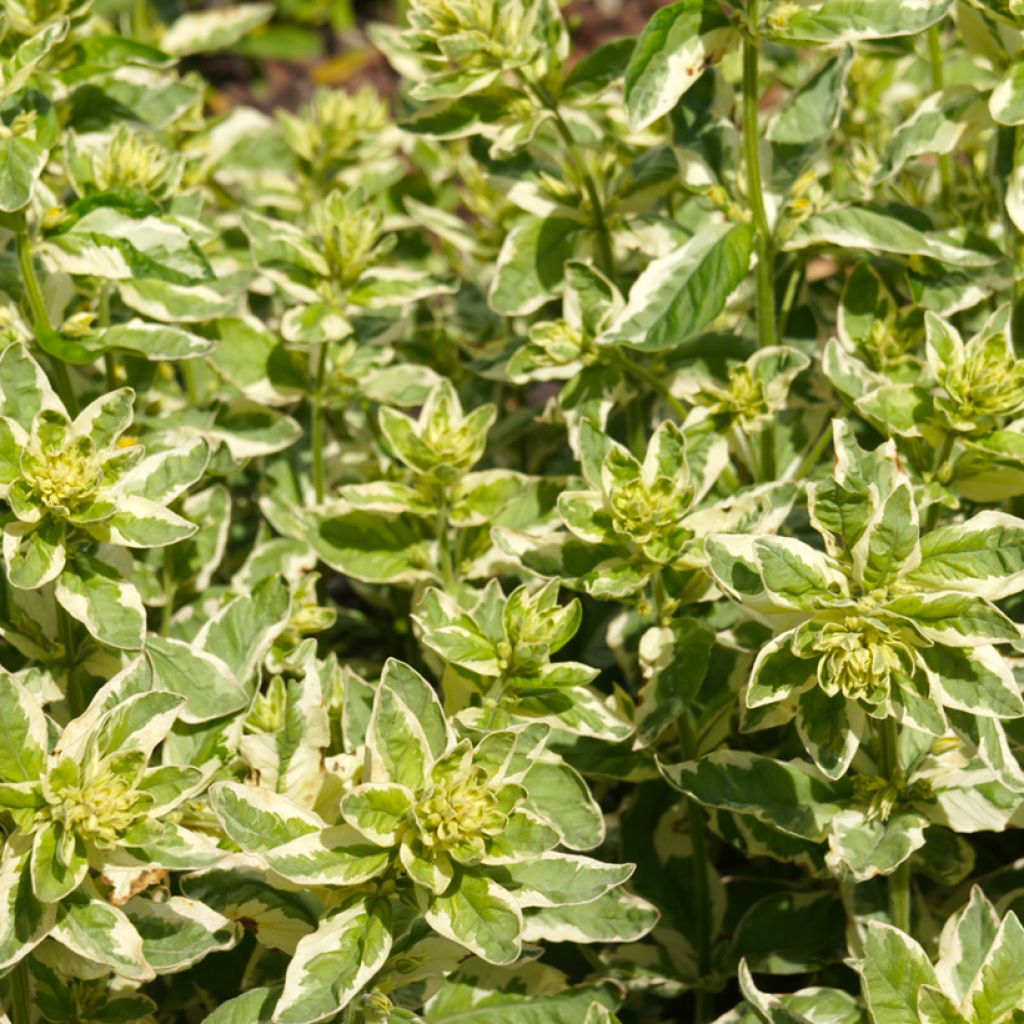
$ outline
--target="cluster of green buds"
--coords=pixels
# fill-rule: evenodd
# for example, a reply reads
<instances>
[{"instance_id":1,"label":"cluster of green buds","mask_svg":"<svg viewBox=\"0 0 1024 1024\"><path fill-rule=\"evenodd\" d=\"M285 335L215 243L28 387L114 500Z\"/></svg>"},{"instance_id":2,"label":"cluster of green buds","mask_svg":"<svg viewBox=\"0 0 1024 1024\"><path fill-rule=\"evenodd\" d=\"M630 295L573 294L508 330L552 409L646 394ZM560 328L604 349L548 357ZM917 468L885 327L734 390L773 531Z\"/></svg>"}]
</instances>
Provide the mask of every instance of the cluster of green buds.
<instances>
[{"instance_id":1,"label":"cluster of green buds","mask_svg":"<svg viewBox=\"0 0 1024 1024\"><path fill-rule=\"evenodd\" d=\"M329 287L336 292L344 293L352 289L364 272L383 257L394 243L394 236L383 236L383 215L379 208L365 199L359 191L345 192L336 190L328 195L316 213L319 234L322 240L323 254L329 268L330 280Z\"/></svg>"},{"instance_id":2,"label":"cluster of green buds","mask_svg":"<svg viewBox=\"0 0 1024 1024\"><path fill-rule=\"evenodd\" d=\"M952 431L968 434L980 434L990 432L1024 411L1024 359L1017 358L1009 335L1009 309L1005 308L990 318L981 331L965 343L952 325L929 314L927 346L928 363L942 391L935 398L935 407Z\"/></svg>"},{"instance_id":3,"label":"cluster of green buds","mask_svg":"<svg viewBox=\"0 0 1024 1024\"><path fill-rule=\"evenodd\" d=\"M298 157L310 167L314 175L323 178L334 171L350 165L378 144L379 137L390 124L387 106L374 90L364 87L353 93L340 89L318 88L307 107L299 116L281 109L276 114L285 141Z\"/></svg>"},{"instance_id":4,"label":"cluster of green buds","mask_svg":"<svg viewBox=\"0 0 1024 1024\"><path fill-rule=\"evenodd\" d=\"M443 379L432 389L415 420L389 407L381 407L379 415L380 429L388 445L400 461L426 483L448 487L468 472L483 457L488 431L497 414L495 406L487 403L465 415L458 394L449 380Z\"/></svg>"},{"instance_id":5,"label":"cluster of green buds","mask_svg":"<svg viewBox=\"0 0 1024 1024\"><path fill-rule=\"evenodd\" d=\"M138 191L156 200L165 199L176 190L181 180L184 167L184 156L166 149L155 136L122 123L112 134L68 135L65 150L68 175L80 195L119 189Z\"/></svg>"},{"instance_id":6,"label":"cluster of green buds","mask_svg":"<svg viewBox=\"0 0 1024 1024\"><path fill-rule=\"evenodd\" d=\"M833 478L810 488L809 519L824 541L827 554L795 539L718 534L707 542L710 570L721 589L778 634L757 655L746 691L746 707L796 715L799 731L820 769L834 779L844 774L857 748L861 715L898 718L935 737L948 731L947 713L984 708L999 731L998 719L1024 715L1024 707L1010 666L995 645L1018 641L1021 630L992 602L1022 589L1024 578L1000 559L999 544L1024 535L1024 521L989 511L958 525L922 534L911 484L891 442L872 452L862 452L845 423L836 421L834 440L837 457ZM965 544L987 555L968 562L955 557ZM822 721L830 721L828 742L822 736Z\"/></svg>"}]
</instances>

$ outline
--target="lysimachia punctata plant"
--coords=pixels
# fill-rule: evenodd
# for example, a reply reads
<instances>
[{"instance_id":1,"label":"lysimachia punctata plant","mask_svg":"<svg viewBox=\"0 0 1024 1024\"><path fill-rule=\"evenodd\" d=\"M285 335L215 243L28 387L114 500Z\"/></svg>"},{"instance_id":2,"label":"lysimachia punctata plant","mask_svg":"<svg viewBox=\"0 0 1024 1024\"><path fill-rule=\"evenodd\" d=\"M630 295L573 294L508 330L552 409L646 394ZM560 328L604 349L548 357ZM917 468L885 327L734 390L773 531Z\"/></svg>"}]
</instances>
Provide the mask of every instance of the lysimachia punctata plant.
<instances>
[{"instance_id":1,"label":"lysimachia punctata plant","mask_svg":"<svg viewBox=\"0 0 1024 1024\"><path fill-rule=\"evenodd\" d=\"M329 85L361 61L328 60L289 109L259 109L217 89L225 67L250 67L294 35L295 19L325 24L344 4L9 0L0 22L0 1024L1024 1024L1024 293L1024 3L1014 0L700 0L622 6L623 27L650 8L646 28L593 46L592 5L546 0L407 0L362 27L393 87Z\"/></svg>"}]
</instances>

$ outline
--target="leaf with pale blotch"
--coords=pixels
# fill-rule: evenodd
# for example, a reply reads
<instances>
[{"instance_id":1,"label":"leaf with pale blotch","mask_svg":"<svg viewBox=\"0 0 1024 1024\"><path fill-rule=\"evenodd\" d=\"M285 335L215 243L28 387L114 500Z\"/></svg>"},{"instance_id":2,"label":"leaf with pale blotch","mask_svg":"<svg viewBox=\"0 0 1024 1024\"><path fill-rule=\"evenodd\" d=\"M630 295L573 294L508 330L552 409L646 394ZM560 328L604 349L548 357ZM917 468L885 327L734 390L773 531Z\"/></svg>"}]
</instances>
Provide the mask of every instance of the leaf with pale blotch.
<instances>
[{"instance_id":1,"label":"leaf with pale blotch","mask_svg":"<svg viewBox=\"0 0 1024 1024\"><path fill-rule=\"evenodd\" d=\"M920 649L920 654L934 694L945 707L969 712L975 716L991 716L997 718L1018 718L1024 713L1024 706L1018 685L1008 663L995 648L987 646L971 649L934 646Z\"/></svg>"},{"instance_id":2,"label":"leaf with pale blotch","mask_svg":"<svg viewBox=\"0 0 1024 1024\"><path fill-rule=\"evenodd\" d=\"M656 907L644 899L621 888L616 888L585 904L562 907L548 907L529 909L524 915L523 940L527 942L628 943L637 941L653 929L660 915Z\"/></svg>"},{"instance_id":3,"label":"leaf with pale blotch","mask_svg":"<svg viewBox=\"0 0 1024 1024\"><path fill-rule=\"evenodd\" d=\"M182 15L169 26L160 40L161 49L165 52L178 57L201 53L208 53L223 49L237 42L271 18L275 8L269 3L241 4L220 10L199 11Z\"/></svg>"},{"instance_id":4,"label":"leaf with pale blotch","mask_svg":"<svg viewBox=\"0 0 1024 1024\"><path fill-rule=\"evenodd\" d=\"M867 925L863 959L858 966L863 980L865 999L874 1020L894 1024L920 1024L916 1009L919 990L926 985L938 987L934 970L927 956L915 940L895 927L876 921L870 921Z\"/></svg>"},{"instance_id":5,"label":"leaf with pale blotch","mask_svg":"<svg viewBox=\"0 0 1024 1024\"><path fill-rule=\"evenodd\" d=\"M775 20L769 19L769 35L778 41L832 46L869 39L879 39L918 34L943 18L950 6L950 0L824 0L796 8L792 13L782 7L782 16Z\"/></svg>"},{"instance_id":6,"label":"leaf with pale blotch","mask_svg":"<svg viewBox=\"0 0 1024 1024\"><path fill-rule=\"evenodd\" d=\"M5 524L3 530L3 556L8 579L12 586L22 589L37 589L56 579L64 568L66 557L64 524L59 520L46 518L39 525L15 521Z\"/></svg>"},{"instance_id":7,"label":"leaf with pale blotch","mask_svg":"<svg viewBox=\"0 0 1024 1024\"><path fill-rule=\"evenodd\" d=\"M1024 1005L1024 927L1012 911L1005 916L981 966L966 995L965 1005L974 1024L996 1024L1001 1021L1007 1021L1011 1013Z\"/></svg>"},{"instance_id":8,"label":"leaf with pale blotch","mask_svg":"<svg viewBox=\"0 0 1024 1024\"><path fill-rule=\"evenodd\" d=\"M682 96L700 77L708 61L714 60L738 41L738 33L732 21L719 4L708 0L681 0L657 11L638 38L625 71L625 99L630 125L634 130L643 129L675 107Z\"/></svg>"},{"instance_id":9,"label":"leaf with pale blotch","mask_svg":"<svg viewBox=\"0 0 1024 1024\"><path fill-rule=\"evenodd\" d=\"M741 992L749 1005L754 1009L757 1019L765 1024L812 1024L812 1020L786 1007L778 997L764 993L756 986L747 963L741 960L739 967L738 978Z\"/></svg>"},{"instance_id":10,"label":"leaf with pale blotch","mask_svg":"<svg viewBox=\"0 0 1024 1024\"><path fill-rule=\"evenodd\" d=\"M307 834L265 852L262 859L279 875L298 885L311 886L349 886L361 884L384 873L390 861L390 851L367 841L359 832L347 825L337 825Z\"/></svg>"},{"instance_id":11,"label":"leaf with pale blotch","mask_svg":"<svg viewBox=\"0 0 1024 1024\"><path fill-rule=\"evenodd\" d=\"M671 627L652 627L641 636L639 651L644 683L637 697L636 730L636 748L643 748L652 745L665 729L675 722L698 694L707 672L714 643L714 633L703 623L691 616L674 619Z\"/></svg>"},{"instance_id":12,"label":"leaf with pale blotch","mask_svg":"<svg viewBox=\"0 0 1024 1024\"><path fill-rule=\"evenodd\" d=\"M228 836L246 852L262 853L284 845L302 836L317 833L324 828L324 822L313 812L300 807L284 797L262 789L233 782L219 782L209 789L210 805Z\"/></svg>"},{"instance_id":13,"label":"leaf with pale blotch","mask_svg":"<svg viewBox=\"0 0 1024 1024\"><path fill-rule=\"evenodd\" d=\"M146 615L141 596L134 585L121 577L115 569L96 558L78 554L57 579L54 590L55 596L61 606L71 617L84 625L90 634L102 643L124 650L137 650L143 647L146 630Z\"/></svg>"},{"instance_id":14,"label":"leaf with pale blotch","mask_svg":"<svg viewBox=\"0 0 1024 1024\"><path fill-rule=\"evenodd\" d=\"M753 232L749 225L715 225L703 229L685 244L666 256L651 261L631 288L625 306L598 340L599 344L612 346L621 345L640 351L660 351L674 348L710 325L722 312L731 294L747 274L753 245Z\"/></svg>"},{"instance_id":15,"label":"leaf with pale blotch","mask_svg":"<svg viewBox=\"0 0 1024 1024\"><path fill-rule=\"evenodd\" d=\"M521 781L527 792L527 805L538 817L555 829L564 845L576 851L592 849L602 843L605 833L604 818L585 781L574 768L562 761L540 757L529 767Z\"/></svg>"},{"instance_id":16,"label":"leaf with pale blotch","mask_svg":"<svg viewBox=\"0 0 1024 1024\"><path fill-rule=\"evenodd\" d=\"M967 903L948 919L943 927L939 944L939 959L935 967L937 976L944 989L954 995L958 1002L963 1002L992 946L1000 927L1000 920L995 910L979 886L973 886Z\"/></svg>"},{"instance_id":17,"label":"leaf with pale blotch","mask_svg":"<svg viewBox=\"0 0 1024 1024\"><path fill-rule=\"evenodd\" d=\"M240 710L248 705L250 698L228 667L220 658L182 642L168 637L150 636L147 641L145 653L153 669L155 684L161 688L180 695L185 699L181 714L182 721L189 723L205 722Z\"/></svg>"},{"instance_id":18,"label":"leaf with pale blotch","mask_svg":"<svg viewBox=\"0 0 1024 1024\"><path fill-rule=\"evenodd\" d=\"M0 970L5 970L26 955L42 941L54 926L57 905L39 900L34 894L25 837L16 837L8 841L0 862L0 952Z\"/></svg>"},{"instance_id":19,"label":"leaf with pale blotch","mask_svg":"<svg viewBox=\"0 0 1024 1024\"><path fill-rule=\"evenodd\" d=\"M391 949L391 912L387 901L369 898L356 900L338 910L322 921L318 930L300 941L285 975L284 987L274 1011L274 1024L310 1024L333 1017L349 1004L383 965Z\"/></svg>"},{"instance_id":20,"label":"leaf with pale blotch","mask_svg":"<svg viewBox=\"0 0 1024 1024\"><path fill-rule=\"evenodd\" d=\"M270 872L259 865L255 858L236 853L226 858L217 866L185 876L181 883L184 894L232 921L242 923L246 930L251 931L262 946L292 954L299 939L316 930L323 908L319 900L307 892L295 892L281 888Z\"/></svg>"},{"instance_id":21,"label":"leaf with pale blotch","mask_svg":"<svg viewBox=\"0 0 1024 1024\"><path fill-rule=\"evenodd\" d=\"M155 970L145 959L143 939L122 910L104 901L80 892L62 902L52 934L56 941L88 961L110 967L119 975L134 981L148 981L155 977Z\"/></svg>"},{"instance_id":22,"label":"leaf with pale blotch","mask_svg":"<svg viewBox=\"0 0 1024 1024\"><path fill-rule=\"evenodd\" d=\"M399 840L400 834L412 812L414 803L414 794L403 786L385 783L370 783L360 786L342 798L340 809L345 820L375 844L386 847L395 846Z\"/></svg>"},{"instance_id":23,"label":"leaf with pale blotch","mask_svg":"<svg viewBox=\"0 0 1024 1024\"><path fill-rule=\"evenodd\" d=\"M578 855L571 855L550 851L521 862L489 869L488 874L508 891L520 908L560 906L589 903L626 881L633 874L635 864L609 864Z\"/></svg>"},{"instance_id":24,"label":"leaf with pale blotch","mask_svg":"<svg viewBox=\"0 0 1024 1024\"><path fill-rule=\"evenodd\" d=\"M820 770L830 779L840 779L847 771L857 751L864 726L864 716L859 706L841 695L831 697L818 686L812 686L800 694L797 704L796 727L805 749Z\"/></svg>"},{"instance_id":25,"label":"leaf with pale blotch","mask_svg":"<svg viewBox=\"0 0 1024 1024\"><path fill-rule=\"evenodd\" d=\"M371 782L395 782L417 793L424 787L432 764L450 745L452 738L437 696L432 687L412 668L394 659L389 659L385 666L375 701L369 729L368 762Z\"/></svg>"},{"instance_id":26,"label":"leaf with pale blotch","mask_svg":"<svg viewBox=\"0 0 1024 1024\"><path fill-rule=\"evenodd\" d=\"M672 765L660 765L663 776L677 789L707 806L751 815L760 821L790 835L819 841L825 838L832 819L844 809L852 791L850 783L824 781L807 765L797 762L786 762L743 751L724 750L715 752L695 761Z\"/></svg>"},{"instance_id":27,"label":"leaf with pale blotch","mask_svg":"<svg viewBox=\"0 0 1024 1024\"><path fill-rule=\"evenodd\" d=\"M435 931L468 949L485 961L496 964L508 964L517 959L521 951L522 913L512 896L502 887L485 876L462 871L443 895L433 896L425 912L425 919Z\"/></svg>"},{"instance_id":28,"label":"leaf with pale blotch","mask_svg":"<svg viewBox=\"0 0 1024 1024\"><path fill-rule=\"evenodd\" d=\"M963 522L933 530L921 539L921 562L905 575L907 585L928 589L960 590L994 601L1014 594L1024 588L1024 520L996 510L986 510Z\"/></svg>"},{"instance_id":29,"label":"leaf with pale blotch","mask_svg":"<svg viewBox=\"0 0 1024 1024\"><path fill-rule=\"evenodd\" d=\"M0 677L0 720L3 724L0 734L0 780L7 782L23 782L39 779L45 770L49 745L46 718L38 701L16 678L3 673Z\"/></svg>"},{"instance_id":30,"label":"leaf with pale blotch","mask_svg":"<svg viewBox=\"0 0 1024 1024\"><path fill-rule=\"evenodd\" d=\"M134 898L123 907L123 911L142 939L144 958L159 975L176 973L185 970L211 953L227 950L235 945L241 934L241 928L220 914L201 903L179 896L172 896L162 903L141 897Z\"/></svg>"},{"instance_id":31,"label":"leaf with pale blotch","mask_svg":"<svg viewBox=\"0 0 1024 1024\"><path fill-rule=\"evenodd\" d=\"M868 819L862 810L848 808L833 818L829 835L829 852L826 858L829 867L835 874L862 882L880 875L888 875L925 843L924 829L929 825L927 819L914 811L902 810L894 812L888 820Z\"/></svg>"}]
</instances>

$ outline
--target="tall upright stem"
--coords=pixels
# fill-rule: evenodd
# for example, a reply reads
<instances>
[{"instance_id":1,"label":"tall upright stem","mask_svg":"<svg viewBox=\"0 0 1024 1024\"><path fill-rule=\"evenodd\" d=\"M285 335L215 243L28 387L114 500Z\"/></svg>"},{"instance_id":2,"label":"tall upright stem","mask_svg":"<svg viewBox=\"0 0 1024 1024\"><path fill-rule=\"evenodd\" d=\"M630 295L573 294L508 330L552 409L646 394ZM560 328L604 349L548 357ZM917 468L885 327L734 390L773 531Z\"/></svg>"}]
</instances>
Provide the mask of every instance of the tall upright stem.
<instances>
[{"instance_id":1,"label":"tall upright stem","mask_svg":"<svg viewBox=\"0 0 1024 1024\"><path fill-rule=\"evenodd\" d=\"M747 0L747 29L743 44L743 71L742 94L743 134L748 196L756 238L757 263L756 272L756 315L759 347L763 349L777 344L777 330L774 285L774 247L771 229L765 207L760 156L760 136L758 110L759 30L760 0ZM770 425L761 434L760 474L763 481L773 480L775 475L775 431Z\"/></svg>"},{"instance_id":2,"label":"tall upright stem","mask_svg":"<svg viewBox=\"0 0 1024 1024\"><path fill-rule=\"evenodd\" d=\"M581 155L574 135L562 116L557 101L542 84L520 78L524 85L551 114L556 128L565 143L568 157L586 192L593 213L593 226L597 235L597 266L611 281L615 281L615 265L610 233L600 192Z\"/></svg>"},{"instance_id":3,"label":"tall upright stem","mask_svg":"<svg viewBox=\"0 0 1024 1024\"><path fill-rule=\"evenodd\" d=\"M899 759L899 727L895 718L888 717L875 723L879 747L880 770L893 786L902 786L903 777ZM903 861L889 877L889 891L890 917L894 926L909 935L911 926L910 885L911 877L909 859Z\"/></svg>"},{"instance_id":4,"label":"tall upright stem","mask_svg":"<svg viewBox=\"0 0 1024 1024\"><path fill-rule=\"evenodd\" d=\"M52 332L53 328L47 311L42 289L35 270L31 245L27 225L23 225L16 233L16 247L22 281L36 332ZM77 416L79 409L77 400L66 364L60 358L51 358L57 392L69 415Z\"/></svg>"},{"instance_id":5,"label":"tall upright stem","mask_svg":"<svg viewBox=\"0 0 1024 1024\"><path fill-rule=\"evenodd\" d=\"M65 609L55 600L55 607L58 630L63 650L66 679L66 687L65 698L70 718L75 719L86 710L86 701L84 691L75 673L77 654L74 632L74 623Z\"/></svg>"},{"instance_id":6,"label":"tall upright stem","mask_svg":"<svg viewBox=\"0 0 1024 1024\"><path fill-rule=\"evenodd\" d=\"M945 85L944 67L940 23L935 23L928 29L928 46L933 88L936 93L941 92ZM947 153L939 155L939 166L942 189L942 204L947 213L954 213L954 175L951 155Z\"/></svg>"},{"instance_id":7,"label":"tall upright stem","mask_svg":"<svg viewBox=\"0 0 1024 1024\"><path fill-rule=\"evenodd\" d=\"M15 965L9 976L9 983L11 994L11 1018L12 1024L32 1024L32 990L27 956Z\"/></svg>"},{"instance_id":8,"label":"tall upright stem","mask_svg":"<svg viewBox=\"0 0 1024 1024\"><path fill-rule=\"evenodd\" d=\"M311 436L313 479L317 504L324 502L325 492L324 459L323 396L328 350L328 342L323 342L320 347L313 386L311 415L312 423Z\"/></svg>"},{"instance_id":9,"label":"tall upright stem","mask_svg":"<svg viewBox=\"0 0 1024 1024\"><path fill-rule=\"evenodd\" d=\"M699 803L690 799L687 810L689 832L691 843L692 878L695 944L698 969L701 981L709 977L711 970L711 915L710 892L708 884L708 865L705 814ZM696 758L699 754L699 744L696 730L689 712L685 712L677 719L677 729L683 756L688 760ZM710 994L701 986L694 990L694 1024L705 1024L710 1018Z\"/></svg>"},{"instance_id":10,"label":"tall upright stem","mask_svg":"<svg viewBox=\"0 0 1024 1024\"><path fill-rule=\"evenodd\" d=\"M748 25L743 44L743 81L742 86L743 138L746 168L747 190L755 232L758 261L756 274L758 339L760 348L776 345L776 325L773 266L774 258L772 234L765 207L760 156L760 139L758 109L759 96L758 89L759 45L758 29L760 0L748 0Z\"/></svg>"}]
</instances>

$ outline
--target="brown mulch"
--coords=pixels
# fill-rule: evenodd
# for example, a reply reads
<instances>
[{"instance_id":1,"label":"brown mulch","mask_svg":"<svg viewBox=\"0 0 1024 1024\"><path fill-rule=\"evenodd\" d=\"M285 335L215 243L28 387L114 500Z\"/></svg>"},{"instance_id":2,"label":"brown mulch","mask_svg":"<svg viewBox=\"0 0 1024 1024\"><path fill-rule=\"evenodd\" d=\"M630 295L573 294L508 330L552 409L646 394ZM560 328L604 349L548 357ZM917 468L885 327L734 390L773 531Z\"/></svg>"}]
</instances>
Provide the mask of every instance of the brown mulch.
<instances>
[{"instance_id":1,"label":"brown mulch","mask_svg":"<svg viewBox=\"0 0 1024 1024\"><path fill-rule=\"evenodd\" d=\"M372 85L383 97L394 98L399 80L382 55L372 46L363 30L364 24L382 17L382 4L356 3L360 27L340 35L325 27L318 30L323 41L323 56L307 61L258 60L231 53L216 54L191 59L187 64L200 71L216 88L210 104L214 112L223 112L240 105L250 105L268 112L276 108L296 109L306 103L316 86L325 85L355 90L364 85ZM659 0L619 0L617 11L608 11L596 0L572 0L564 10L573 39L573 62L600 46L622 36L639 34L655 10L664 4Z\"/></svg>"}]
</instances>

